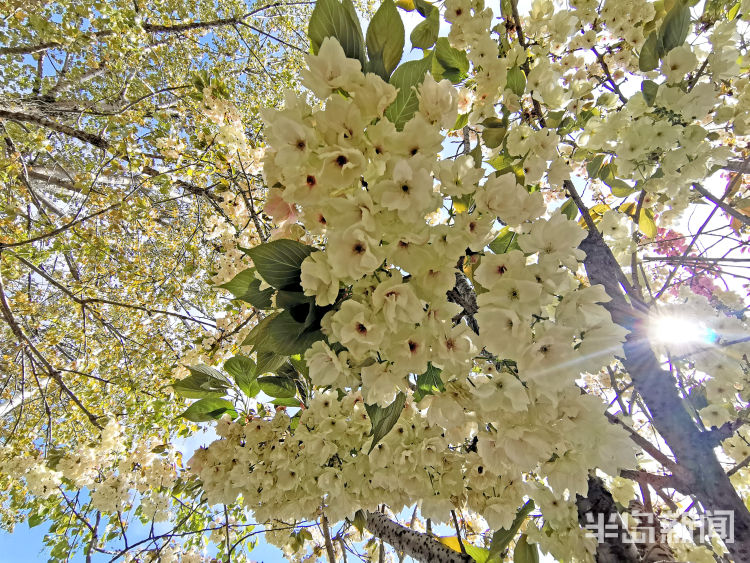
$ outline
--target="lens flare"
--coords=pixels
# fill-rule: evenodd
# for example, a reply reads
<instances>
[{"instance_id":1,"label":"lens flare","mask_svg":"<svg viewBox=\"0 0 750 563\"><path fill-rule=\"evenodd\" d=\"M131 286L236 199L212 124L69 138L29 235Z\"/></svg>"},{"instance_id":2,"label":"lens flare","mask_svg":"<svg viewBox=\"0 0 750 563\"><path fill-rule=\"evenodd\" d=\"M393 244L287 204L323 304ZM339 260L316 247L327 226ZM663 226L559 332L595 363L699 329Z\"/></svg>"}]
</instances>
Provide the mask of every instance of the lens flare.
<instances>
[{"instance_id":1,"label":"lens flare","mask_svg":"<svg viewBox=\"0 0 750 563\"><path fill-rule=\"evenodd\" d=\"M716 339L716 335L714 331L707 327L695 318L672 316L662 316L651 320L650 335L654 340L667 344L713 343Z\"/></svg>"}]
</instances>

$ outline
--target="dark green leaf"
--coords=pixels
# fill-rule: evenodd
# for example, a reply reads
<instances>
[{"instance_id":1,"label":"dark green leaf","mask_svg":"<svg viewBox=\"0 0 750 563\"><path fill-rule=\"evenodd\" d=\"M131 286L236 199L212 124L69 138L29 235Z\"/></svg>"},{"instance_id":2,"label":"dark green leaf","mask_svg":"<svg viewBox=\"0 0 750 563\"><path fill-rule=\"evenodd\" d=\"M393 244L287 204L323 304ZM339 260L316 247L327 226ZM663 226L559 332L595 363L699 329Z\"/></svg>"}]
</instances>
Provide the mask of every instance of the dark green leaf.
<instances>
[{"instance_id":1,"label":"dark green leaf","mask_svg":"<svg viewBox=\"0 0 750 563\"><path fill-rule=\"evenodd\" d=\"M42 523L45 519L43 515L39 513L35 513L28 518L28 522L29 528L32 528L37 526Z\"/></svg>"},{"instance_id":2,"label":"dark green leaf","mask_svg":"<svg viewBox=\"0 0 750 563\"><path fill-rule=\"evenodd\" d=\"M418 375L416 385L417 389L414 393L414 400L418 402L426 395L435 394L444 391L445 388L441 378L441 370L435 367L430 363L427 370L422 374Z\"/></svg>"},{"instance_id":3,"label":"dark green leaf","mask_svg":"<svg viewBox=\"0 0 750 563\"><path fill-rule=\"evenodd\" d=\"M226 400L218 398L206 398L198 401L189 406L180 416L194 422L205 422L218 419L224 414L229 414L232 418L236 418L237 414L232 403Z\"/></svg>"},{"instance_id":4,"label":"dark green leaf","mask_svg":"<svg viewBox=\"0 0 750 563\"><path fill-rule=\"evenodd\" d=\"M307 378L309 375L309 370L305 360L302 355L293 355L288 358L297 373L303 374Z\"/></svg>"},{"instance_id":5,"label":"dark green leaf","mask_svg":"<svg viewBox=\"0 0 750 563\"><path fill-rule=\"evenodd\" d=\"M286 377L272 376L264 376L257 379L260 389L267 395L273 398L291 398L296 395L297 389L295 382L291 379Z\"/></svg>"},{"instance_id":6,"label":"dark green leaf","mask_svg":"<svg viewBox=\"0 0 750 563\"><path fill-rule=\"evenodd\" d=\"M526 534L522 534L516 544L513 554L513 559L514 563L539 563L539 552L536 544L528 544Z\"/></svg>"},{"instance_id":7,"label":"dark green leaf","mask_svg":"<svg viewBox=\"0 0 750 563\"><path fill-rule=\"evenodd\" d=\"M432 9L426 19L418 24L413 30L410 36L410 40L413 47L421 49L428 49L432 47L438 39L439 31L439 10Z\"/></svg>"},{"instance_id":8,"label":"dark green leaf","mask_svg":"<svg viewBox=\"0 0 750 563\"><path fill-rule=\"evenodd\" d=\"M424 0L414 0L414 4L418 12L421 16L426 18L430 15L435 11L437 11L436 7L432 4Z\"/></svg>"},{"instance_id":9,"label":"dark green leaf","mask_svg":"<svg viewBox=\"0 0 750 563\"><path fill-rule=\"evenodd\" d=\"M649 107L653 106L658 91L659 85L651 80L644 80L641 85L641 91L645 101Z\"/></svg>"},{"instance_id":10,"label":"dark green leaf","mask_svg":"<svg viewBox=\"0 0 750 563\"><path fill-rule=\"evenodd\" d=\"M269 325L279 314L278 312L267 316L258 322L256 326L251 330L242 342L241 346L252 346L254 351L260 351L271 350L270 346L268 330L267 329Z\"/></svg>"},{"instance_id":11,"label":"dark green leaf","mask_svg":"<svg viewBox=\"0 0 750 563\"><path fill-rule=\"evenodd\" d=\"M369 70L377 74L387 81L401 59L405 41L405 33L403 23L393 0L383 0L381 6L375 13L368 28L366 41L369 60Z\"/></svg>"},{"instance_id":12,"label":"dark green leaf","mask_svg":"<svg viewBox=\"0 0 750 563\"><path fill-rule=\"evenodd\" d=\"M652 32L647 38L641 49L639 57L639 69L644 72L648 72L657 68L662 53L661 50L662 48L659 40L655 32Z\"/></svg>"},{"instance_id":13,"label":"dark green leaf","mask_svg":"<svg viewBox=\"0 0 750 563\"><path fill-rule=\"evenodd\" d=\"M365 66L365 51L364 40L359 20L351 0L317 0L308 27L308 36L311 42L313 53L317 53L325 37L333 37L337 39L348 58L359 60L364 70Z\"/></svg>"},{"instance_id":14,"label":"dark green leaf","mask_svg":"<svg viewBox=\"0 0 750 563\"><path fill-rule=\"evenodd\" d=\"M261 309L270 309L272 306L272 297L275 291L274 287L268 287L262 290L260 289L261 281L256 278L250 284L247 291L243 295L239 296L239 299L249 303L255 307Z\"/></svg>"},{"instance_id":15,"label":"dark green leaf","mask_svg":"<svg viewBox=\"0 0 750 563\"><path fill-rule=\"evenodd\" d=\"M290 291L278 290L276 297L276 306L279 308L285 308L287 309L294 305L302 303L310 303L314 302L314 296L305 296L302 291Z\"/></svg>"},{"instance_id":16,"label":"dark green leaf","mask_svg":"<svg viewBox=\"0 0 750 563\"><path fill-rule=\"evenodd\" d=\"M286 360L286 356L283 356L274 352L258 352L258 374L269 373L275 371L284 364Z\"/></svg>"},{"instance_id":17,"label":"dark green leaf","mask_svg":"<svg viewBox=\"0 0 750 563\"><path fill-rule=\"evenodd\" d=\"M682 1L677 0L665 17L659 31L659 38L663 50L659 53L662 56L671 50L683 44L688 36L690 25L690 10Z\"/></svg>"},{"instance_id":18,"label":"dark green leaf","mask_svg":"<svg viewBox=\"0 0 750 563\"><path fill-rule=\"evenodd\" d=\"M565 203L561 206L560 210L562 214L566 216L570 220L574 220L578 214L578 209L575 203L572 198L568 198Z\"/></svg>"},{"instance_id":19,"label":"dark green leaf","mask_svg":"<svg viewBox=\"0 0 750 563\"><path fill-rule=\"evenodd\" d=\"M267 330L269 339L270 349L279 354L287 356L304 352L316 341L322 339L323 335L317 328L313 330L305 328L305 324L295 320L289 311L283 311L268 325Z\"/></svg>"},{"instance_id":20,"label":"dark green leaf","mask_svg":"<svg viewBox=\"0 0 750 563\"><path fill-rule=\"evenodd\" d=\"M487 563L499 563L501 560L501 555L508 546L528 516L534 510L535 505L533 500L529 500L519 509L509 529L500 529L494 532L490 547L490 552Z\"/></svg>"},{"instance_id":21,"label":"dark green leaf","mask_svg":"<svg viewBox=\"0 0 750 563\"><path fill-rule=\"evenodd\" d=\"M514 250L520 250L517 240L517 234L508 227L506 225L500 232L496 239L489 244L489 248L496 254L502 254Z\"/></svg>"},{"instance_id":22,"label":"dark green leaf","mask_svg":"<svg viewBox=\"0 0 750 563\"><path fill-rule=\"evenodd\" d=\"M519 67L515 67L507 71L507 87L515 94L519 96L523 95L526 87L526 76L523 70Z\"/></svg>"},{"instance_id":23,"label":"dark green leaf","mask_svg":"<svg viewBox=\"0 0 750 563\"><path fill-rule=\"evenodd\" d=\"M399 393L391 404L384 408L377 405L365 405L366 410L371 422L372 426L371 434L373 439L368 453L389 433L398 420L403 410L406 397L403 393Z\"/></svg>"},{"instance_id":24,"label":"dark green leaf","mask_svg":"<svg viewBox=\"0 0 750 563\"><path fill-rule=\"evenodd\" d=\"M386 109L386 117L395 125L398 130L402 130L406 122L410 120L419 107L416 89L422 82L426 74L430 69L432 65L433 53L429 53L425 58L415 61L408 61L400 65L390 78L390 83L398 89L396 100Z\"/></svg>"},{"instance_id":25,"label":"dark green leaf","mask_svg":"<svg viewBox=\"0 0 750 563\"><path fill-rule=\"evenodd\" d=\"M280 239L246 250L247 254L251 257L260 276L270 285L278 289L287 289L294 286L298 286L300 279L300 266L304 259L312 253L313 248L293 240L285 239Z\"/></svg>"}]
</instances>

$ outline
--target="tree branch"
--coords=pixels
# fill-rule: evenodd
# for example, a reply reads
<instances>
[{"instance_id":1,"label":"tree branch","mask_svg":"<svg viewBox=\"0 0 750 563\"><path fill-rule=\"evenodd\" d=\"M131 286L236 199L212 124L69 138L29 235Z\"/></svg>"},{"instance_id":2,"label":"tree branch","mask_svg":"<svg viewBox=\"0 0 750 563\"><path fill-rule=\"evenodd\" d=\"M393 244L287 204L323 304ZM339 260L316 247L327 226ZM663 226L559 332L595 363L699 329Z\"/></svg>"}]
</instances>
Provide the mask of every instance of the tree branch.
<instances>
[{"instance_id":1,"label":"tree branch","mask_svg":"<svg viewBox=\"0 0 750 563\"><path fill-rule=\"evenodd\" d=\"M382 513L376 512L366 512L367 529L374 535L394 547L397 551L401 551L418 561L426 563L470 563L474 560L467 555L459 553L445 546L430 536L410 529L392 521Z\"/></svg>"}]
</instances>

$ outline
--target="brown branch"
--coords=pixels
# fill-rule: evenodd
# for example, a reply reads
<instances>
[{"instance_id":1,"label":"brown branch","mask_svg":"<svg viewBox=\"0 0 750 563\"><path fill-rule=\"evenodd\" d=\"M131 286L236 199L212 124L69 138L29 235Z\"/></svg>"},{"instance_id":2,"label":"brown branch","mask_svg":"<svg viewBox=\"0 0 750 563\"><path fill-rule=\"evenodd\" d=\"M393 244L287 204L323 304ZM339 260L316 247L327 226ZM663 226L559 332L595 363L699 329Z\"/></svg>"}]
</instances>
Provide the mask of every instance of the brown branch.
<instances>
[{"instance_id":1,"label":"brown branch","mask_svg":"<svg viewBox=\"0 0 750 563\"><path fill-rule=\"evenodd\" d=\"M461 537L460 528L457 519L456 515L455 510L451 510L451 514L457 536L457 540L462 554L466 554L466 550L464 546L463 541Z\"/></svg>"},{"instance_id":2,"label":"brown branch","mask_svg":"<svg viewBox=\"0 0 750 563\"><path fill-rule=\"evenodd\" d=\"M321 510L320 521L323 534L328 558L330 563L335 563L335 554L331 538L330 530L328 521L324 513Z\"/></svg>"},{"instance_id":3,"label":"brown branch","mask_svg":"<svg viewBox=\"0 0 750 563\"><path fill-rule=\"evenodd\" d=\"M693 183L692 186L696 192L700 193L703 197L722 209L726 213L742 222L745 225L750 225L750 217L743 214L721 200L712 194L699 183Z\"/></svg>"},{"instance_id":4,"label":"brown branch","mask_svg":"<svg viewBox=\"0 0 750 563\"><path fill-rule=\"evenodd\" d=\"M35 124L69 136L103 150L108 150L109 146L109 141L98 135L55 122L42 116L17 111L13 111L6 109L0 109L0 119L5 119L18 122Z\"/></svg>"},{"instance_id":5,"label":"brown branch","mask_svg":"<svg viewBox=\"0 0 750 563\"><path fill-rule=\"evenodd\" d=\"M76 405L85 415L93 425L99 429L103 428L98 422L98 417L92 414L82 403L78 398L67 386L63 380L59 371L55 368L49 362L34 345L15 319L6 298L5 289L3 282L2 275L0 275L0 310L6 322L21 343L22 341L33 353L44 367L48 374L57 384L60 388Z\"/></svg>"},{"instance_id":6,"label":"brown branch","mask_svg":"<svg viewBox=\"0 0 750 563\"><path fill-rule=\"evenodd\" d=\"M615 82L611 74L609 67L604 58L603 55L598 52L595 47L592 47L591 50L595 55L602 69L605 74L606 80L611 86L613 92L617 94L621 102L625 105L628 101L628 98L624 96L618 85Z\"/></svg>"}]
</instances>

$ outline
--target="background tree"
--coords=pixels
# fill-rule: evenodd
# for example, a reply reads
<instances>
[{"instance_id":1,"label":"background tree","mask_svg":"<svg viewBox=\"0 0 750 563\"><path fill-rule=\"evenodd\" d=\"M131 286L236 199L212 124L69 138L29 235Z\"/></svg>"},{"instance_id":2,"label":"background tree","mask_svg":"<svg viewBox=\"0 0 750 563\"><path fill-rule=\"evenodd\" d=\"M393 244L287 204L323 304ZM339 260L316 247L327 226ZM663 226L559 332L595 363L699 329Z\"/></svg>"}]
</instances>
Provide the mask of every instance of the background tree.
<instances>
[{"instance_id":1,"label":"background tree","mask_svg":"<svg viewBox=\"0 0 750 563\"><path fill-rule=\"evenodd\" d=\"M130 448L116 446L123 431L110 421L95 446L65 443L45 464L18 454L3 465L16 487L26 486L46 508L35 517L61 520L67 509L76 515L57 557L82 541L88 554L112 551L108 538L99 537L99 519L117 517L136 490L142 516L157 519L177 499L177 521L189 539L174 545L175 534L156 535L112 553L115 559L131 549L196 557L207 536L228 561L255 534L248 510L290 558L356 555L364 559L404 553L425 560L499 560L512 549L514 561L534 560L538 546L561 560L637 561L675 560L749 560L750 514L745 506L748 451L744 429L747 381L745 295L740 295L746 224L744 189L747 81L742 66L748 8L711 1L700 8L679 2L575 3L561 8L539 0L523 15L514 2L501 2L498 23L482 2L401 3L424 18L410 35L424 58L401 63L404 29L394 3L383 2L364 33L351 2L318 1L308 29L313 52L300 75L313 96L289 95L282 110L264 112L266 208L277 228L269 234L252 192L221 209L247 238L231 244L222 223L222 268L215 278L234 296L229 324L242 350L216 370L200 363L172 386L176 394L196 400L182 416L192 422L216 420L217 441L193 455L187 473L178 469L173 448L156 446L126 426ZM244 189L261 156L243 145L223 82L203 74L198 80L203 113L217 122L219 138L236 152L208 149L195 161L223 163L215 176ZM704 513L734 516L726 534L659 536L675 517L700 519ZM101 133L61 128L23 112L7 116L108 151ZM27 354L61 385L8 304L3 315ZM50 282L50 273L7 245L3 252L33 271L26 285L44 280L83 307L91 302ZM618 533L597 544L583 529L605 521ZM455 536L438 542L430 530L437 520L455 528ZM393 522L408 506L413 529L425 517L426 535ZM182 141L196 126L190 124L172 140L158 143L164 155ZM208 188L181 174L171 178L180 189ZM709 202L697 228L684 217ZM194 318L201 305L165 310ZM452 25L447 38L438 37L441 16ZM78 416L100 423L81 400ZM102 457L116 469L104 472L90 458ZM689 322L700 329L664 337ZM146 32L170 34L162 27L139 23ZM446 149L452 137L459 145L453 156ZM716 175L727 174L718 196ZM127 153L123 170L139 158Z\"/></svg>"}]
</instances>

